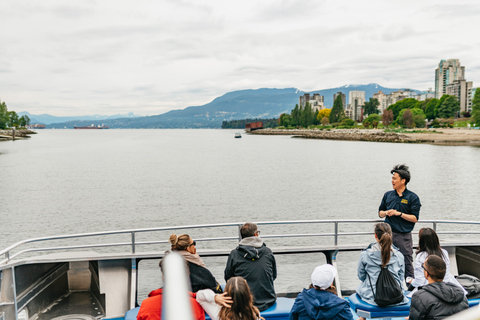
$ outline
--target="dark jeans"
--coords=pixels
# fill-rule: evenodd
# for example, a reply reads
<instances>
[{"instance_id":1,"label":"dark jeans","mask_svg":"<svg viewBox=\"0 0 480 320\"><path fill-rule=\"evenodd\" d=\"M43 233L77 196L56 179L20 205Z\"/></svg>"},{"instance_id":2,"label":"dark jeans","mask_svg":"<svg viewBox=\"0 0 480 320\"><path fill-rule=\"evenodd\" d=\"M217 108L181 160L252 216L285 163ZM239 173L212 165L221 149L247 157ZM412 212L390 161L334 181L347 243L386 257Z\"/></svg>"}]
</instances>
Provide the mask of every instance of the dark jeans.
<instances>
[{"instance_id":1,"label":"dark jeans","mask_svg":"<svg viewBox=\"0 0 480 320\"><path fill-rule=\"evenodd\" d=\"M414 278L413 257L413 244L412 237L411 233L399 233L393 232L393 243L399 250L404 256L405 268L405 278L410 277Z\"/></svg>"}]
</instances>

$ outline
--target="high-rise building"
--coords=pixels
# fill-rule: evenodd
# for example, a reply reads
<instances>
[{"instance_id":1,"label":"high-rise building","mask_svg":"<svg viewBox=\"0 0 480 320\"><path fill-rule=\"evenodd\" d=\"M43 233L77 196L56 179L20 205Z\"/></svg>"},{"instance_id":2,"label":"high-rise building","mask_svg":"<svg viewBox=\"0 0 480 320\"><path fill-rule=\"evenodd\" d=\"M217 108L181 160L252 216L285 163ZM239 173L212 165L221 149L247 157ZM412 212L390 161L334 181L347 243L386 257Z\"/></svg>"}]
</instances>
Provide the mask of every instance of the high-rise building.
<instances>
[{"instance_id":1,"label":"high-rise building","mask_svg":"<svg viewBox=\"0 0 480 320\"><path fill-rule=\"evenodd\" d=\"M440 99L445 93L446 95L447 86L452 83L456 80L465 80L465 67L460 65L459 59L450 59L446 60L441 60L438 67L435 71L435 94L437 99Z\"/></svg>"},{"instance_id":2,"label":"high-rise building","mask_svg":"<svg viewBox=\"0 0 480 320\"><path fill-rule=\"evenodd\" d=\"M379 103L378 110L379 108L380 113L383 113L386 108L388 107L386 103L386 97L387 95L380 90L379 91L378 93L374 93L372 97L373 99L377 99Z\"/></svg>"},{"instance_id":3,"label":"high-rise building","mask_svg":"<svg viewBox=\"0 0 480 320\"><path fill-rule=\"evenodd\" d=\"M356 121L360 120L361 114L361 108L365 103L365 91L361 91L355 90L349 92L349 103L348 107L351 111L351 118Z\"/></svg>"},{"instance_id":4,"label":"high-rise building","mask_svg":"<svg viewBox=\"0 0 480 320\"><path fill-rule=\"evenodd\" d=\"M451 83L447 85L445 94L451 95L456 97L460 104L460 112L464 112L471 111L471 108L469 111L468 103L469 95L471 95L471 91L473 86L473 82L469 81L468 82L464 79L460 80L455 80Z\"/></svg>"},{"instance_id":5,"label":"high-rise building","mask_svg":"<svg viewBox=\"0 0 480 320\"><path fill-rule=\"evenodd\" d=\"M313 96L309 96L311 95L307 93L302 96L299 97L299 108L302 109L304 108L307 102L309 103L313 111L318 111L324 109L324 96L323 96L318 93L314 93Z\"/></svg>"},{"instance_id":6,"label":"high-rise building","mask_svg":"<svg viewBox=\"0 0 480 320\"><path fill-rule=\"evenodd\" d=\"M475 95L476 91L479 88L475 87L471 87L473 88L467 89L467 110L468 112L472 112L472 109L473 99Z\"/></svg>"}]
</instances>

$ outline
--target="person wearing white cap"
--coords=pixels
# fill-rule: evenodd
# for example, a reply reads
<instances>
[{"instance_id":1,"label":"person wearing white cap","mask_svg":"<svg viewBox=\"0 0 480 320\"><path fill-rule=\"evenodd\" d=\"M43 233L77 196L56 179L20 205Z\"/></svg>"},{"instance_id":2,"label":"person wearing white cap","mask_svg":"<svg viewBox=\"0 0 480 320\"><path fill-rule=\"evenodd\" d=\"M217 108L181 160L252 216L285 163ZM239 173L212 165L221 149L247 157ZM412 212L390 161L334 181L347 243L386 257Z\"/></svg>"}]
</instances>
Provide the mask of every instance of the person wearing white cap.
<instances>
[{"instance_id":1,"label":"person wearing white cap","mask_svg":"<svg viewBox=\"0 0 480 320\"><path fill-rule=\"evenodd\" d=\"M321 320L319 319L348 320L353 319L350 307L347 301L336 296L336 290L333 284L337 271L331 264L325 264L315 268L311 276L311 284L309 288L304 290L298 295L290 312L290 320Z\"/></svg>"}]
</instances>

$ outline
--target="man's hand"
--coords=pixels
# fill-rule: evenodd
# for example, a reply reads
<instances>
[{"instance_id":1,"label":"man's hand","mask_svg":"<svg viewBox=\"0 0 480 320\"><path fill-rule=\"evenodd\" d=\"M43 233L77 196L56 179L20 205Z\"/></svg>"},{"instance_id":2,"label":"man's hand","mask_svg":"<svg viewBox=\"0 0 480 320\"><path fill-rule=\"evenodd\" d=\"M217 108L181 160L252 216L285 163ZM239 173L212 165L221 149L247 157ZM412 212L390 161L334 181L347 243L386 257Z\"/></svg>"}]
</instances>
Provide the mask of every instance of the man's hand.
<instances>
[{"instance_id":1,"label":"man's hand","mask_svg":"<svg viewBox=\"0 0 480 320\"><path fill-rule=\"evenodd\" d=\"M398 210L391 209L390 211L389 209L389 214L387 215L392 216L398 216L402 215L401 212L397 211Z\"/></svg>"},{"instance_id":2,"label":"man's hand","mask_svg":"<svg viewBox=\"0 0 480 320\"><path fill-rule=\"evenodd\" d=\"M215 298L215 303L221 306L223 306L229 308L233 302L231 297L226 294L228 293L225 292L221 294L216 294L214 300Z\"/></svg>"}]
</instances>

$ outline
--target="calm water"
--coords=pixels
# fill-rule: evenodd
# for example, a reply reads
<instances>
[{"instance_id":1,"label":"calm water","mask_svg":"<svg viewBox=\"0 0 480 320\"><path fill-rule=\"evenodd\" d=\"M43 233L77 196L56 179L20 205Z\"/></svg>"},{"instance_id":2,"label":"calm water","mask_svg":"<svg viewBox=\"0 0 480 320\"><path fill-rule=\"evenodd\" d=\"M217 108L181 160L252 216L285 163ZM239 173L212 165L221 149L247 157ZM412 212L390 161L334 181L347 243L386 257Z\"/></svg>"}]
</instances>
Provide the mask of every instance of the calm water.
<instances>
[{"instance_id":1,"label":"calm water","mask_svg":"<svg viewBox=\"0 0 480 320\"><path fill-rule=\"evenodd\" d=\"M244 134L242 139L234 139L234 130L44 130L27 141L0 142L0 172L1 216L0 249L26 238L71 233L160 226L228 222L305 219L375 219L382 194L391 188L389 171L394 164L405 163L411 167L412 179L408 187L419 195L422 203L421 219L478 220L480 180L480 148L380 143L293 139L287 136L252 136ZM305 274L300 282L308 282L308 275L318 261L304 261ZM284 259L279 275L291 273L293 261ZM222 261L211 261L216 277L222 279ZM309 283L297 283L301 288Z\"/></svg>"}]
</instances>

